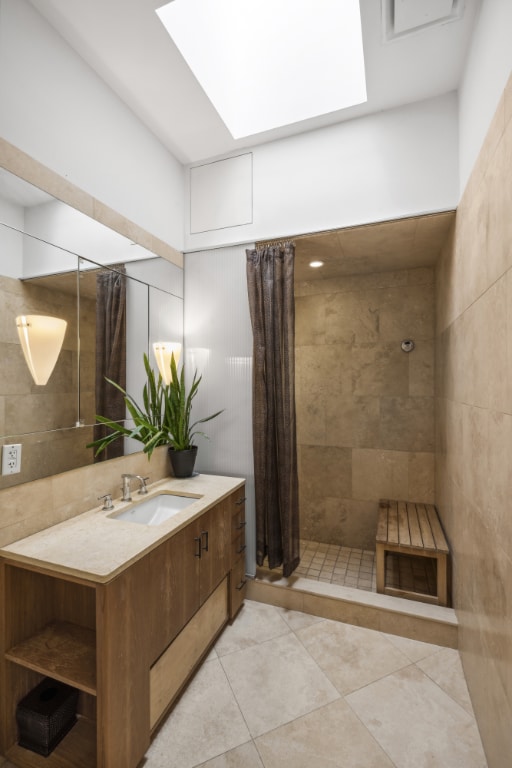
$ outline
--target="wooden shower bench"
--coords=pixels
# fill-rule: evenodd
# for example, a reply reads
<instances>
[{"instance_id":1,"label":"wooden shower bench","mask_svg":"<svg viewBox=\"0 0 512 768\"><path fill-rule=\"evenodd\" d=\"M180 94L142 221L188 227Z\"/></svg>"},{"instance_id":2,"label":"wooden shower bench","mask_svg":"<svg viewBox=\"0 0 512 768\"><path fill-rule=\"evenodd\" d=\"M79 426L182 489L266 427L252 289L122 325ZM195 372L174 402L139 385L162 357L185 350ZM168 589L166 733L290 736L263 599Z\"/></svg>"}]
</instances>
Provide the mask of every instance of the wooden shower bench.
<instances>
[{"instance_id":1,"label":"wooden shower bench","mask_svg":"<svg viewBox=\"0 0 512 768\"><path fill-rule=\"evenodd\" d=\"M444 606L448 606L448 588L447 577L449 548L435 506L430 504L389 500L380 500L376 542L376 562L377 592L415 599ZM437 595L429 595L386 585L385 558L387 551L414 556L431 558L437 560Z\"/></svg>"}]
</instances>

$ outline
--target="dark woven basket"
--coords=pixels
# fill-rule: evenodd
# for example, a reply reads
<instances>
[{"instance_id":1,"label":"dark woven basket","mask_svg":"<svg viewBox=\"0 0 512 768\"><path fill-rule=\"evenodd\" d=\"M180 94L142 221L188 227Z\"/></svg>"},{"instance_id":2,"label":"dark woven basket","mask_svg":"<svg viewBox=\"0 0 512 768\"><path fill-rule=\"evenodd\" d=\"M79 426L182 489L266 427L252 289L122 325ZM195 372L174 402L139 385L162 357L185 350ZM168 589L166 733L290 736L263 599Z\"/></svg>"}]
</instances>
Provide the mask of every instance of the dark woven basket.
<instances>
[{"instance_id":1,"label":"dark woven basket","mask_svg":"<svg viewBox=\"0 0 512 768\"><path fill-rule=\"evenodd\" d=\"M45 678L19 702L16 709L16 718L19 734L18 742L20 746L44 756L48 756L76 722L76 714L78 695L78 690L61 682L49 678Z\"/></svg>"}]
</instances>

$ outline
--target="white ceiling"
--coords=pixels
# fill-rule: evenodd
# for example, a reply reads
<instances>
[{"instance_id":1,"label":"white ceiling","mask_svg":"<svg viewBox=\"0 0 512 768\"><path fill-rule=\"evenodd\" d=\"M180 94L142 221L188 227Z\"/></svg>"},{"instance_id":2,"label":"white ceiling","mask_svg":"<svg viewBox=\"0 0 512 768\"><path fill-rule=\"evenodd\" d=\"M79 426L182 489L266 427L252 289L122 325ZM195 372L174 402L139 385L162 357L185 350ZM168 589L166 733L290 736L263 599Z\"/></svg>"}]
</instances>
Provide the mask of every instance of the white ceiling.
<instances>
[{"instance_id":1,"label":"white ceiling","mask_svg":"<svg viewBox=\"0 0 512 768\"><path fill-rule=\"evenodd\" d=\"M361 0L361 10L368 97L367 103L237 141L233 139L175 47L154 11L163 4L162 0L31 0L32 4L181 162L190 163L228 153L240 148L299 133L352 118L447 93L458 88L472 31L482 0L394 0L402 6L410 6L410 17L428 23L431 9L455 6L463 9L460 18L432 26L423 26L414 33L385 42L382 10L393 0L373 0ZM258 56L258 40L247 39L247 56Z\"/></svg>"}]
</instances>

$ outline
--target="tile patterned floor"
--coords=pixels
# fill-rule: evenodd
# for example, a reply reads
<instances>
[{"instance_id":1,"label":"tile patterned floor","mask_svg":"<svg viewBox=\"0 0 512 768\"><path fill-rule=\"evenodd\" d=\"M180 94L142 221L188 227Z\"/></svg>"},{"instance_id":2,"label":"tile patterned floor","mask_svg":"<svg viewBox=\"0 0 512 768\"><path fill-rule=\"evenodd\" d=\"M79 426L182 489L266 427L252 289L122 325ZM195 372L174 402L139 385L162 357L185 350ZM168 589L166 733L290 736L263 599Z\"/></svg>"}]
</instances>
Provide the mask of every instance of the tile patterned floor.
<instances>
[{"instance_id":1,"label":"tile patterned floor","mask_svg":"<svg viewBox=\"0 0 512 768\"><path fill-rule=\"evenodd\" d=\"M310 579L376 592L375 551L319 543L307 540L301 540L301 562L295 572L297 575ZM388 554L386 558L386 585L432 595L436 595L436 584L435 561L427 558Z\"/></svg>"},{"instance_id":2,"label":"tile patterned floor","mask_svg":"<svg viewBox=\"0 0 512 768\"><path fill-rule=\"evenodd\" d=\"M234 625L228 626L149 748L142 768L333 768L487 768L457 651L247 600Z\"/></svg>"},{"instance_id":3,"label":"tile patterned floor","mask_svg":"<svg viewBox=\"0 0 512 768\"><path fill-rule=\"evenodd\" d=\"M300 548L301 554L300 564L294 573L307 578L372 591L376 591L375 552L366 550L319 543L302 539Z\"/></svg>"},{"instance_id":4,"label":"tile patterned floor","mask_svg":"<svg viewBox=\"0 0 512 768\"><path fill-rule=\"evenodd\" d=\"M139 768L441 768L487 768L457 651L248 600L233 625L226 628L153 741ZM0 762L3 768L14 768L10 764Z\"/></svg>"}]
</instances>

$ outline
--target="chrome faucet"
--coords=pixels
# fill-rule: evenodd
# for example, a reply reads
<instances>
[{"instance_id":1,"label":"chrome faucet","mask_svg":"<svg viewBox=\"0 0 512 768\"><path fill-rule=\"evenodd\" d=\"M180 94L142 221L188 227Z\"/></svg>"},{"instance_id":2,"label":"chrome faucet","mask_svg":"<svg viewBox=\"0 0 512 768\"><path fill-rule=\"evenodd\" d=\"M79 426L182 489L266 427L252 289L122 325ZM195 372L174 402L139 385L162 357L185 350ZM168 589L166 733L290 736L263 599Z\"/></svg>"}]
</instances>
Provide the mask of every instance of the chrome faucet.
<instances>
[{"instance_id":1,"label":"chrome faucet","mask_svg":"<svg viewBox=\"0 0 512 768\"><path fill-rule=\"evenodd\" d=\"M131 479L135 479L139 480L140 484L140 488L138 493L143 495L148 493L146 485L146 481L150 478L127 473L128 474L122 474L122 488L121 486L122 494L122 501L131 501L132 499L131 495L130 482Z\"/></svg>"}]
</instances>

